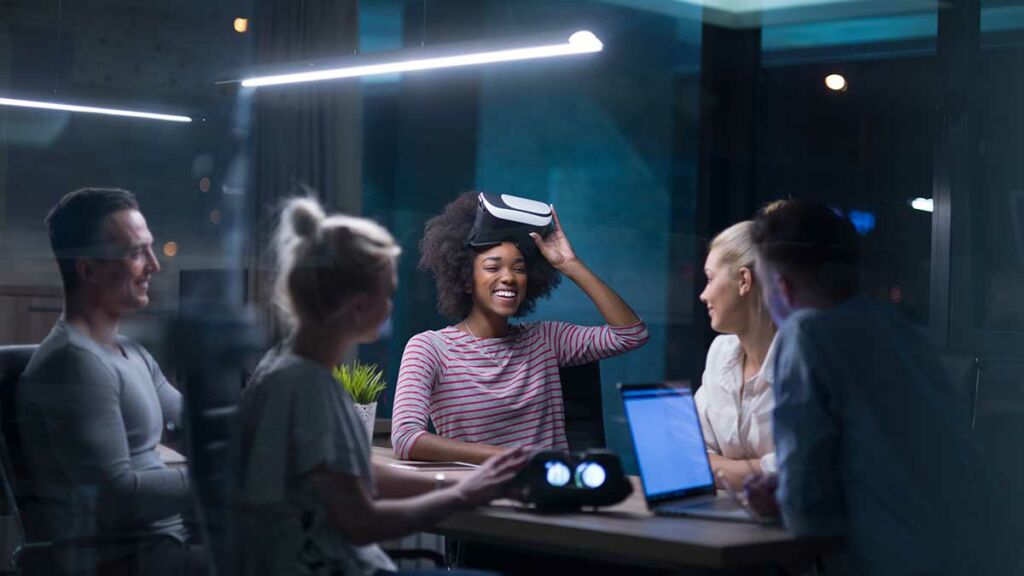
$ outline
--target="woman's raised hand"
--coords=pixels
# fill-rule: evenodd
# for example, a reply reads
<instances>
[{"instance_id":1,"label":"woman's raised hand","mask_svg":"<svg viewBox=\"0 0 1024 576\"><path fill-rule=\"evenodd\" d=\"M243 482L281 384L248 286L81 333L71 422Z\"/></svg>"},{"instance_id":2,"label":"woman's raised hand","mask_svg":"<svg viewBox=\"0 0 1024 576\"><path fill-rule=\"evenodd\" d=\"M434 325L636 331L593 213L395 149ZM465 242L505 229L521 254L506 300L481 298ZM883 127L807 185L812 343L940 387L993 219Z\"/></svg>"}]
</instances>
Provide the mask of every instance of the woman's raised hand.
<instances>
[{"instance_id":1,"label":"woman's raised hand","mask_svg":"<svg viewBox=\"0 0 1024 576\"><path fill-rule=\"evenodd\" d=\"M529 233L543 256L554 268L560 270L569 263L576 261L577 257L560 223L553 205L551 207L555 228L543 238L536 232Z\"/></svg>"}]
</instances>

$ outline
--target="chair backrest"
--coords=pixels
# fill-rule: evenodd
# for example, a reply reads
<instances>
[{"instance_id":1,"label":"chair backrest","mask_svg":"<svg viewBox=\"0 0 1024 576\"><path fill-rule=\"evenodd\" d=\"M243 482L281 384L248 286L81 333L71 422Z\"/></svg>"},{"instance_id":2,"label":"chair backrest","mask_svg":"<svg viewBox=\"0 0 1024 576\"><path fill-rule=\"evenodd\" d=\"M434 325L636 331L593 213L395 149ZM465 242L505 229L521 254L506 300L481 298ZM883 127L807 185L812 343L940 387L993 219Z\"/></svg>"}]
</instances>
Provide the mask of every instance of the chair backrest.
<instances>
[{"instance_id":1,"label":"chair backrest","mask_svg":"<svg viewBox=\"0 0 1024 576\"><path fill-rule=\"evenodd\" d=\"M0 470L2 487L8 510L8 515L13 516L21 539L25 537L17 496L19 479L27 479L27 472L22 453L15 406L17 388L20 378L37 346L33 345L0 346Z\"/></svg>"},{"instance_id":2,"label":"chair backrest","mask_svg":"<svg viewBox=\"0 0 1024 576\"><path fill-rule=\"evenodd\" d=\"M9 346L0 346L0 435L7 452L9 463L13 468L13 481L24 477L25 469L16 413L16 396L17 388L20 378L37 346L33 345L11 345Z\"/></svg>"},{"instance_id":3,"label":"chair backrest","mask_svg":"<svg viewBox=\"0 0 1024 576\"><path fill-rule=\"evenodd\" d=\"M563 367L559 368L565 414L566 432L570 448L574 451L581 451L590 448L602 448L606 447L600 367L599 361L577 366Z\"/></svg>"}]
</instances>

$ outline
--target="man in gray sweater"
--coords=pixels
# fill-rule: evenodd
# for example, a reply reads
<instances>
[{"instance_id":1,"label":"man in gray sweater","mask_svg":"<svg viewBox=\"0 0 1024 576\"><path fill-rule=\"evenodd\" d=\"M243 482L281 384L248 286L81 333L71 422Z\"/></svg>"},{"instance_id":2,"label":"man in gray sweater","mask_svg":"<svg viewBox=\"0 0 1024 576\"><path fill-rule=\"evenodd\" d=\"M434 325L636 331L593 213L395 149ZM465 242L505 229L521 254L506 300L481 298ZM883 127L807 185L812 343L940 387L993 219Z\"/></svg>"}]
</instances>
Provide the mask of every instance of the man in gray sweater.
<instances>
[{"instance_id":1,"label":"man in gray sweater","mask_svg":"<svg viewBox=\"0 0 1024 576\"><path fill-rule=\"evenodd\" d=\"M180 514L192 504L186 469L166 467L156 451L166 424L180 421L183 401L144 347L117 333L123 315L148 305L149 280L160 268L152 248L153 239L133 194L120 189L86 188L66 194L47 216L50 240L64 286L64 313L30 360L17 391L17 411L23 450L37 502L26 515L38 522L29 528L46 531L43 537L74 538L113 533L126 533L167 536L131 545L69 550L58 559L69 573L130 574L172 573L184 566L183 546L187 533Z\"/></svg>"}]
</instances>

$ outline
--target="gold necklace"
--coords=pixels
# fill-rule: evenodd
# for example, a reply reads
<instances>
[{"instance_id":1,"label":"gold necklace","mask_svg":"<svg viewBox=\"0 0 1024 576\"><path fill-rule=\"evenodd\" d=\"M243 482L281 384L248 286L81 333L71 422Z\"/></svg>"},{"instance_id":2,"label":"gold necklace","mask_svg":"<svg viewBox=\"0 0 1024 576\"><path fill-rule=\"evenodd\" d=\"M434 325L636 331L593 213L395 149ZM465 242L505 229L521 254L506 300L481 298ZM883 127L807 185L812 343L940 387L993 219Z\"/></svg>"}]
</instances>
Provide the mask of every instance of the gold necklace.
<instances>
[{"instance_id":1,"label":"gold necklace","mask_svg":"<svg viewBox=\"0 0 1024 576\"><path fill-rule=\"evenodd\" d=\"M467 321L463 320L462 323L474 340L474 346L482 353L488 357L500 368L505 366L506 362L511 358L512 346L509 346L504 360L501 360L496 356L490 353L479 344L480 338L475 335Z\"/></svg>"}]
</instances>

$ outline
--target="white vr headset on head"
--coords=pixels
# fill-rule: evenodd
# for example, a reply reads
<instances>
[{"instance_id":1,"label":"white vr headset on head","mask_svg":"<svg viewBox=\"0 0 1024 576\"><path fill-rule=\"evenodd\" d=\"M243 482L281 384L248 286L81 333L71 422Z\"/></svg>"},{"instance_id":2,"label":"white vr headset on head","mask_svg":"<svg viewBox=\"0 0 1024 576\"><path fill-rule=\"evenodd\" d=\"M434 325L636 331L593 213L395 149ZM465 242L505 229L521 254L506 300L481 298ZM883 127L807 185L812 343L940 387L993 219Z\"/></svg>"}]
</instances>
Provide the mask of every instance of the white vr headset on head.
<instances>
[{"instance_id":1,"label":"white vr headset on head","mask_svg":"<svg viewBox=\"0 0 1024 576\"><path fill-rule=\"evenodd\" d=\"M522 251L535 249L535 244L528 234L535 232L543 236L552 230L554 226L551 207L547 204L533 200L505 194L478 193L478 206L473 226L467 238L467 245L475 247L484 247L493 246L506 241L514 242Z\"/></svg>"}]
</instances>

